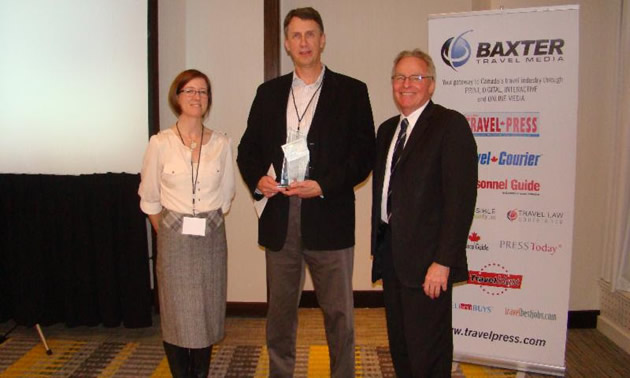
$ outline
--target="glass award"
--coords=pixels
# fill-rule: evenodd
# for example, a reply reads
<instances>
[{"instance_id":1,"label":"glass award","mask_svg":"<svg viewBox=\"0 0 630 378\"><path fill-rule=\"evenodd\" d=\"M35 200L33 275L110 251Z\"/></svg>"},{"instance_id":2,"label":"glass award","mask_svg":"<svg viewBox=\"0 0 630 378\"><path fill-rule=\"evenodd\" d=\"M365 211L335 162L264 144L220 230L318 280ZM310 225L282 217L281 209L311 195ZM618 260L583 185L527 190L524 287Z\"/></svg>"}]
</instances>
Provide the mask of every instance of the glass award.
<instances>
[{"instance_id":1,"label":"glass award","mask_svg":"<svg viewBox=\"0 0 630 378\"><path fill-rule=\"evenodd\" d=\"M280 180L280 186L287 186L294 181L304 181L306 176L310 157L307 142L305 137L300 135L299 131L291 131L289 135L289 142L283 145L284 159L281 177Z\"/></svg>"}]
</instances>

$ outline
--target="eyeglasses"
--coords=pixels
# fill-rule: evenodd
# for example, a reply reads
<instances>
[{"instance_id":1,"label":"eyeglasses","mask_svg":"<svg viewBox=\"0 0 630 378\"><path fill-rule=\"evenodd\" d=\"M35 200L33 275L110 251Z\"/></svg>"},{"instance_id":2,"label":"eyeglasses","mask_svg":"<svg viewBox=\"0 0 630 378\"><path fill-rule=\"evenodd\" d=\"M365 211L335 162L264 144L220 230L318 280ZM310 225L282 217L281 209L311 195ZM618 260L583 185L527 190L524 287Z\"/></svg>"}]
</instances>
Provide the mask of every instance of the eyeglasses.
<instances>
[{"instance_id":1,"label":"eyeglasses","mask_svg":"<svg viewBox=\"0 0 630 378\"><path fill-rule=\"evenodd\" d=\"M423 75L411 75L407 76L400 74L396 74L391 77L391 78L394 82L401 83L405 82L406 79L408 79L413 83L418 83L425 79L433 78L433 76Z\"/></svg>"},{"instance_id":2,"label":"eyeglasses","mask_svg":"<svg viewBox=\"0 0 630 378\"><path fill-rule=\"evenodd\" d=\"M184 88L178 93L183 93L184 94L188 97L194 97L197 93L201 97L207 97L208 95L208 90L204 89L197 90L192 88Z\"/></svg>"}]
</instances>

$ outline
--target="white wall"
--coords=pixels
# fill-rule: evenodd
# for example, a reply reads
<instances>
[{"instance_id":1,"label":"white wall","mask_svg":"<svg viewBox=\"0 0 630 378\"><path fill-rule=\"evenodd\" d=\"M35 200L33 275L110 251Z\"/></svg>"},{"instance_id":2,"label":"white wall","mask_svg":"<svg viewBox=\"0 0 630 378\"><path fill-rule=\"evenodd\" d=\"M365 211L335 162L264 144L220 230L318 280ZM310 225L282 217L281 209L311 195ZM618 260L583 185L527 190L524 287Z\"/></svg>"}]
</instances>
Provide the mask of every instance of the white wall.
<instances>
[{"instance_id":1,"label":"white wall","mask_svg":"<svg viewBox=\"0 0 630 378\"><path fill-rule=\"evenodd\" d=\"M281 6L281 20L288 10L300 6L313 5L322 15L327 36L327 46L322 59L331 69L364 80L368 84L376 126L395 113L389 81L392 61L398 51L416 47L428 49L427 20L429 14L491 9L557 5L580 3L580 84L578 126L576 211L570 306L570 310L590 310L599 308L597 280L599 276L604 232L606 180L610 164L611 126L614 122L615 62L620 0L584 0L580 1L524 0L497 1L485 0L401 0L395 1L367 0L322 0L314 1L283 0ZM257 87L263 80L263 2L229 2L213 0L159 0L160 76L160 99L162 127L168 127L174 120L166 103L166 91L173 77L184 68L197 68L209 74L213 84L214 104L206 126L230 134L235 149L245 128L247 115ZM227 221L229 252L228 301L265 302L264 254L256 244L257 231L256 220L247 191L237 175L237 195ZM369 182L357 191L357 220L354 285L355 290L370 290L369 225L371 186ZM289 58L282 54L282 73L290 72L291 66Z\"/></svg>"},{"instance_id":2,"label":"white wall","mask_svg":"<svg viewBox=\"0 0 630 378\"><path fill-rule=\"evenodd\" d=\"M168 89L175 76L184 69L195 68L207 74L211 80L213 96L213 104L205 125L214 130L228 134L231 138L235 159L237 145L245 129L249 108L253 100L257 86L263 82L263 1L173 0L160 0L158 5L159 21L160 112L161 129L174 125L175 119L167 104ZM253 302L265 302L266 296L264 253L257 245L257 220L246 188L237 172L237 193L230 212L226 217L226 225L228 240L228 301Z\"/></svg>"},{"instance_id":3,"label":"white wall","mask_svg":"<svg viewBox=\"0 0 630 378\"><path fill-rule=\"evenodd\" d=\"M281 23L288 11L297 7L314 6L321 14L327 39L322 61L333 71L351 76L365 82L368 86L374 118L375 127L388 118L397 113L392 97L390 79L393 59L400 50L420 47L428 50L428 33L426 20L429 14L471 10L469 1L422 1L412 0L388 1L374 0L348 1L320 0L316 2L299 0L283 0L281 4ZM367 182L356 191L356 231L355 264L353 282L354 290L380 290L380 287L373 287L371 283L370 230L372 184L371 175ZM281 54L281 73L291 72L293 68L291 60L283 50ZM307 280L306 289L313 288Z\"/></svg>"},{"instance_id":4,"label":"white wall","mask_svg":"<svg viewBox=\"0 0 630 378\"><path fill-rule=\"evenodd\" d=\"M618 35L620 26L621 0L544 1L540 0L492 1L493 10L501 7L512 8L573 4L580 4L580 46L576 180L574 235L570 300L569 305L570 310L591 310L600 308L598 280L600 275L604 245L604 226L606 222L606 194L610 184L607 180L612 162L613 126L615 122L616 86L616 59L619 40Z\"/></svg>"}]
</instances>

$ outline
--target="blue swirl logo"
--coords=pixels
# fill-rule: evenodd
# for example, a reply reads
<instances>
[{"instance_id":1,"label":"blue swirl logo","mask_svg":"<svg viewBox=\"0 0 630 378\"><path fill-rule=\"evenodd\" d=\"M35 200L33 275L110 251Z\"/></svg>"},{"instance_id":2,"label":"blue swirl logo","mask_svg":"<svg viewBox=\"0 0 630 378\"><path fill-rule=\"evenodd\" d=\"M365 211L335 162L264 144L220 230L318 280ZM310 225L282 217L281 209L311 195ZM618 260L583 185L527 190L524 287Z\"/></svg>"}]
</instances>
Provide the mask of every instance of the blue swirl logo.
<instances>
[{"instance_id":1,"label":"blue swirl logo","mask_svg":"<svg viewBox=\"0 0 630 378\"><path fill-rule=\"evenodd\" d=\"M471 56L471 47L467 40L462 37L473 30L469 30L456 37L452 37L445 41L441 49L441 55L443 62L457 72L457 68L463 66L468 61Z\"/></svg>"}]
</instances>

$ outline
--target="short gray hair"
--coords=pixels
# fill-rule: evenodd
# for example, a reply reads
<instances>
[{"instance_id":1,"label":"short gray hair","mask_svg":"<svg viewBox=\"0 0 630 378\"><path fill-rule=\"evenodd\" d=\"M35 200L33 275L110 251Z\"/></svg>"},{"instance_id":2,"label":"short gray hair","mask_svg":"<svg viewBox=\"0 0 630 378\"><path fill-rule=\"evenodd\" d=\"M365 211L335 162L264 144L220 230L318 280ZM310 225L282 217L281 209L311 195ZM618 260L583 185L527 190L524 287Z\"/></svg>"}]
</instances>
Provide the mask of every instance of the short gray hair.
<instances>
[{"instance_id":1,"label":"short gray hair","mask_svg":"<svg viewBox=\"0 0 630 378\"><path fill-rule=\"evenodd\" d=\"M394 71L396 66L403 58L410 57L414 57L420 59L426 63L428 70L428 75L433 76L434 81L436 78L436 73L435 66L432 59L430 55L421 50L417 48L410 51L408 50L404 50L399 53L394 60L394 64L392 70L392 76L395 72Z\"/></svg>"}]
</instances>

